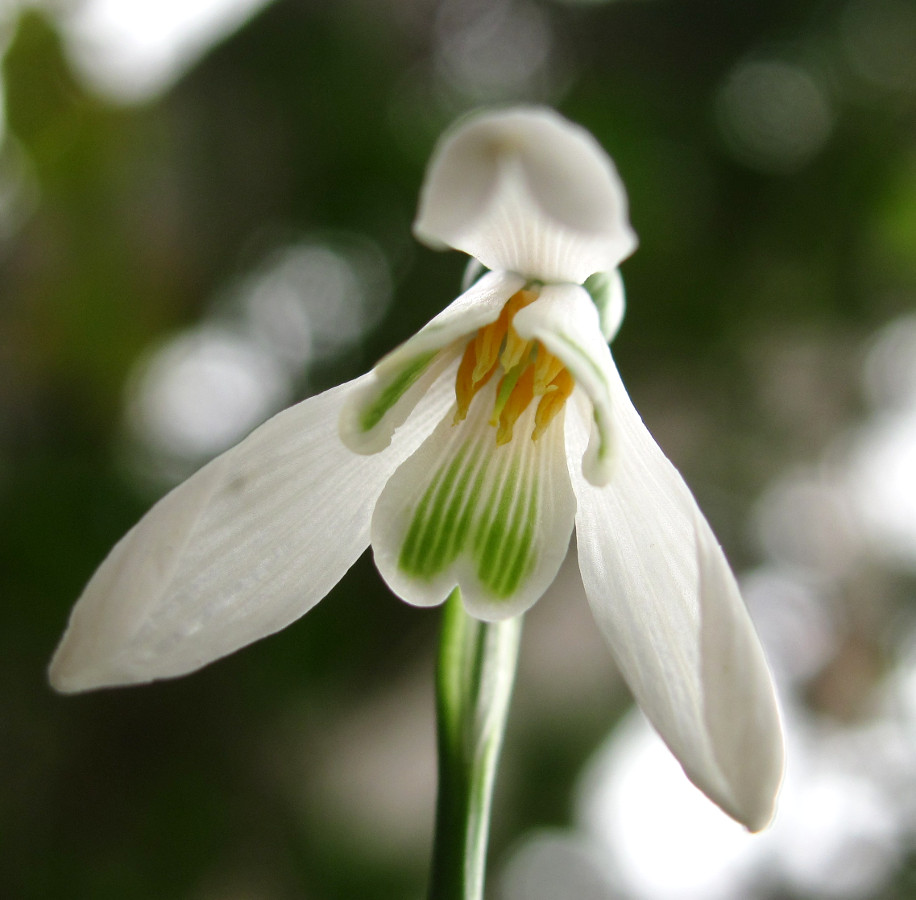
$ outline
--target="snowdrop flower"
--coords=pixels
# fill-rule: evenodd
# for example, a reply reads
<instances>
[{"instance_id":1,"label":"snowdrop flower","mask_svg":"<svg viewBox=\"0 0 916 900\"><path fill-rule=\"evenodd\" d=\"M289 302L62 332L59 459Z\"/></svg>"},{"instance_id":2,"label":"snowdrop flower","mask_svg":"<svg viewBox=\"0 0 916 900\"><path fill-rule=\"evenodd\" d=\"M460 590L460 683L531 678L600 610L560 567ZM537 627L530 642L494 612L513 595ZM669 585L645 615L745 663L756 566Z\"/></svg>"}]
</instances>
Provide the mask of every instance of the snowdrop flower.
<instances>
[{"instance_id":1,"label":"snowdrop flower","mask_svg":"<svg viewBox=\"0 0 916 900\"><path fill-rule=\"evenodd\" d=\"M782 740L774 695L765 659L723 553L684 482L646 430L623 387L608 347L623 315L623 288L616 267L635 248L622 185L609 159L591 135L549 110L524 108L472 115L444 137L435 151L423 189L414 233L425 243L469 253L484 274L421 331L378 363L371 373L283 411L162 499L115 547L87 585L50 667L53 686L67 692L182 675L288 625L320 601L371 543L378 571L396 595L417 606L438 606L458 586L468 613L488 622L518 616L551 586L575 532L582 582L598 624L637 700L693 781L728 813L756 831L769 821L782 772Z\"/></svg>"}]
</instances>

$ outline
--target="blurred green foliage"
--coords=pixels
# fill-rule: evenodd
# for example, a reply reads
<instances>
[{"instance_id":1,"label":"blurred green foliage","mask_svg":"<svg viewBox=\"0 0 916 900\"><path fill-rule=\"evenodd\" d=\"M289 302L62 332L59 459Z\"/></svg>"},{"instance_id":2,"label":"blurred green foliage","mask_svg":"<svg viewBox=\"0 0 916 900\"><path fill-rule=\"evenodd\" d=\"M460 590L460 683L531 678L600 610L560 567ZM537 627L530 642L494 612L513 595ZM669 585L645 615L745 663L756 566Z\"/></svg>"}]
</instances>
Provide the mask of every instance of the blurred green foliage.
<instances>
[{"instance_id":1,"label":"blurred green foliage","mask_svg":"<svg viewBox=\"0 0 916 900\"><path fill-rule=\"evenodd\" d=\"M52 695L43 671L76 596L99 560L153 499L127 475L122 456L124 386L140 354L208 314L216 297L274 247L316 230L338 229L366 236L382 247L394 277L394 302L385 320L356 347L310 371L302 389L313 392L361 372L455 296L463 261L413 245L409 228L426 158L440 129L479 98L444 79L436 68L442 17L434 2L276 0L158 98L130 107L91 94L68 65L53 18L23 13L3 64L8 132L0 168L18 189L0 252L0 894L24 899L399 898L422 896L426 862L422 840L408 853L385 852L326 820L321 803L310 804L311 754L333 754L326 741L350 715L411 672L429 670L438 614L410 609L387 593L366 557L308 617L280 634L178 682L68 699ZM734 561L755 558L742 524L753 497L788 461L809 458L836 427L859 411L854 350L873 328L910 306L916 285L916 90L868 84L843 61L840 25L846 4L803 0L649 0L537 7L550 23L563 74L552 83L491 92L490 100L547 100L590 129L614 155L627 187L641 248L624 266L630 308L614 352L645 419L690 482ZM793 166L754 166L731 151L717 114L718 92L736 64L759 55L810 65L830 91L831 132L809 159ZM510 738L494 833L494 861L529 826L566 823L575 774L627 702L611 688L604 702L559 721L539 717L521 682L520 703L529 713ZM786 344L813 352L817 371L792 389L823 392L815 418L772 403Z\"/></svg>"}]
</instances>

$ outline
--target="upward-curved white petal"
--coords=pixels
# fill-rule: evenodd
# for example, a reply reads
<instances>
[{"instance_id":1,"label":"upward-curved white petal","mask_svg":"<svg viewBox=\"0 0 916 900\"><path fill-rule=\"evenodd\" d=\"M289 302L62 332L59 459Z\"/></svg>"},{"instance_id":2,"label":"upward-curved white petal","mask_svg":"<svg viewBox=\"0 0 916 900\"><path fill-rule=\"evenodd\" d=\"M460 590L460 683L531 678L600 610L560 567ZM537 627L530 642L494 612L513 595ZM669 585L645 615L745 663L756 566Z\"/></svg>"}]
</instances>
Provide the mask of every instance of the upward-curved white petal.
<instances>
[{"instance_id":1,"label":"upward-curved white petal","mask_svg":"<svg viewBox=\"0 0 916 900\"><path fill-rule=\"evenodd\" d=\"M368 458L347 452L338 437L338 417L343 401L359 388L365 376L281 412L167 495L118 543L96 571L74 609L67 630L51 663L52 686L65 693L183 675L289 624L322 599L368 545L371 510L388 477L429 432L451 401L451 390L433 391L385 452Z\"/></svg>"},{"instance_id":2,"label":"upward-curved white petal","mask_svg":"<svg viewBox=\"0 0 916 900\"><path fill-rule=\"evenodd\" d=\"M432 247L453 247L474 256L490 269L510 270L540 280L582 282L595 271L611 271L634 250L637 241L628 221L626 192L608 155L588 132L546 108L521 108L477 114L462 121L439 141L427 171L413 233Z\"/></svg>"},{"instance_id":3,"label":"upward-curved white petal","mask_svg":"<svg viewBox=\"0 0 916 900\"><path fill-rule=\"evenodd\" d=\"M616 372L612 387L619 456L610 484L598 489L581 478L576 461L587 437L583 415L568 433L571 475L578 504L576 523L580 570L594 615L636 700L680 762L689 778L725 811L754 831L763 828L771 819L783 769L783 743L774 690L764 656L727 561L686 485L643 425Z\"/></svg>"}]
</instances>

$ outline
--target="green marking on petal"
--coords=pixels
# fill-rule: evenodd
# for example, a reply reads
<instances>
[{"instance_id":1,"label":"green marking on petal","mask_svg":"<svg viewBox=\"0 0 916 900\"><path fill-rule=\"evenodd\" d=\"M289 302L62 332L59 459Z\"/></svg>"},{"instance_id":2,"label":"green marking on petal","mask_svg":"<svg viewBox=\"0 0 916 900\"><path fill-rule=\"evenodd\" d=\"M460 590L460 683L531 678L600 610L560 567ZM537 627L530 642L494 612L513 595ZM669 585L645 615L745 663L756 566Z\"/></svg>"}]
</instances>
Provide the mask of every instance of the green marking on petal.
<instances>
[{"instance_id":1,"label":"green marking on petal","mask_svg":"<svg viewBox=\"0 0 916 900\"><path fill-rule=\"evenodd\" d=\"M468 498L475 492L467 490L476 461L475 454L461 452L435 473L416 510L399 557L399 566L406 572L416 577L431 579L460 554L462 543L459 538L467 526L462 528L462 517Z\"/></svg>"},{"instance_id":2,"label":"green marking on petal","mask_svg":"<svg viewBox=\"0 0 916 900\"><path fill-rule=\"evenodd\" d=\"M530 570L533 556L534 521L532 505L536 506L537 484L533 480L529 483L519 477L517 468L512 466L497 496L492 498L483 516L485 524L478 534L474 549L474 556L482 583L497 596L505 597L514 593Z\"/></svg>"},{"instance_id":3,"label":"green marking on petal","mask_svg":"<svg viewBox=\"0 0 916 900\"><path fill-rule=\"evenodd\" d=\"M501 576L496 593L504 596L513 593L530 571L533 561L532 549L535 531L535 523L537 518L538 496L535 484L531 484L525 499L516 504L515 515L510 533L517 537L512 543L504 547L498 570Z\"/></svg>"},{"instance_id":4,"label":"green marking on petal","mask_svg":"<svg viewBox=\"0 0 916 900\"><path fill-rule=\"evenodd\" d=\"M609 389L606 375L599 365L578 343L562 332L555 332L553 336L586 365L605 390L609 395ZM600 436L600 442L597 451L598 460L605 460L610 457L612 450L612 444L609 426L606 416L602 412L600 404L593 399L593 417ZM568 364L568 357L563 354L557 353L559 357Z\"/></svg>"},{"instance_id":5,"label":"green marking on petal","mask_svg":"<svg viewBox=\"0 0 916 900\"><path fill-rule=\"evenodd\" d=\"M532 569L535 557L534 544L538 506L538 486L535 477L523 477L517 464L513 463L504 472L500 483L488 483L487 474L493 459L488 452L469 452L466 448L438 469L414 512L399 558L399 566L407 575L429 581L442 572L464 552L473 558L480 582L496 597L507 597L515 593Z\"/></svg>"},{"instance_id":6,"label":"green marking on petal","mask_svg":"<svg viewBox=\"0 0 916 900\"><path fill-rule=\"evenodd\" d=\"M419 378L430 364L439 351L433 351L417 357L406 364L392 377L370 404L363 409L359 417L359 426L364 432L368 432L378 424L384 416Z\"/></svg>"},{"instance_id":7,"label":"green marking on petal","mask_svg":"<svg viewBox=\"0 0 916 900\"><path fill-rule=\"evenodd\" d=\"M455 476L463 461L458 455L446 470L437 471L420 502L415 513L402 548L399 562L402 569L419 577L429 577L431 541L430 534L434 526L434 520L441 516L441 499L449 483Z\"/></svg>"},{"instance_id":8,"label":"green marking on petal","mask_svg":"<svg viewBox=\"0 0 916 900\"><path fill-rule=\"evenodd\" d=\"M607 388L607 379L605 374L599 365L592 358L587 351L583 348L575 341L562 332L555 332L553 336L561 341L564 346L570 350L583 362L588 366L594 376ZM556 355L566 362L565 355L557 353Z\"/></svg>"},{"instance_id":9,"label":"green marking on petal","mask_svg":"<svg viewBox=\"0 0 916 900\"><path fill-rule=\"evenodd\" d=\"M596 272L587 279L583 285L598 311L602 333L606 339L610 339L619 325L620 307L620 299L618 299L616 316L615 312L615 289L619 292L619 276L615 279L614 274L609 272ZM614 316L613 322L608 318Z\"/></svg>"},{"instance_id":10,"label":"green marking on petal","mask_svg":"<svg viewBox=\"0 0 916 900\"><path fill-rule=\"evenodd\" d=\"M474 513L482 489L484 477L489 461L484 455L482 467L478 467L478 455L469 455L458 479L450 507L447 514L443 516L432 555L434 559L441 560L443 567L456 558L465 544L471 526Z\"/></svg>"},{"instance_id":11,"label":"green marking on petal","mask_svg":"<svg viewBox=\"0 0 916 900\"><path fill-rule=\"evenodd\" d=\"M605 460L611 455L612 445L603 420L596 410L593 410L593 419L600 435L600 442L597 451L597 456L599 460Z\"/></svg>"}]
</instances>

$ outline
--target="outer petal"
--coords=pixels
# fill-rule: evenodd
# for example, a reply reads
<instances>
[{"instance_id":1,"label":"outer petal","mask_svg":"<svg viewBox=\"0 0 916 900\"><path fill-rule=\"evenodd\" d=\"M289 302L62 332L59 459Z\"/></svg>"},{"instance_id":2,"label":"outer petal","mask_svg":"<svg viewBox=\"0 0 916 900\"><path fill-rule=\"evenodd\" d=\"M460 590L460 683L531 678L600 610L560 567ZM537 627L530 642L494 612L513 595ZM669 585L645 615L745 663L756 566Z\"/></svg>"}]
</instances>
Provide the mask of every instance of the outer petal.
<instances>
[{"instance_id":1,"label":"outer petal","mask_svg":"<svg viewBox=\"0 0 916 900\"><path fill-rule=\"evenodd\" d=\"M552 582L566 554L575 514L575 502L566 470L562 413L535 442L530 439L534 417L534 405L517 420L513 440L497 447L495 429L487 423L497 392L493 381L474 399L467 419L454 426L449 414L414 455L404 462L385 487L372 516L372 544L377 567L393 591L409 603L425 607L443 602L457 584L470 614L488 621L507 619L529 608Z\"/></svg>"},{"instance_id":2,"label":"outer petal","mask_svg":"<svg viewBox=\"0 0 916 900\"><path fill-rule=\"evenodd\" d=\"M635 697L694 783L728 813L754 831L763 828L771 819L783 769L783 746L775 695L764 656L724 555L683 480L652 439L629 400L618 376L613 383L619 458L612 483L600 490L577 477L575 460L586 437L583 420L569 432L570 468L578 503L576 525L581 574L592 610Z\"/></svg>"},{"instance_id":3,"label":"outer petal","mask_svg":"<svg viewBox=\"0 0 916 900\"><path fill-rule=\"evenodd\" d=\"M611 271L635 249L636 239L628 222L626 194L614 166L591 134L548 109L520 108L470 116L445 135L436 148L427 171L414 230L416 237L434 247L451 247L469 253L491 269L504 269L547 281L581 282L596 271Z\"/></svg>"},{"instance_id":4,"label":"outer petal","mask_svg":"<svg viewBox=\"0 0 916 900\"><path fill-rule=\"evenodd\" d=\"M384 357L373 370L369 380L344 403L340 421L341 436L347 447L358 453L375 453L387 447L396 428L404 422L416 404L442 372L459 356L464 347L457 342L498 318L504 303L526 283L521 277L502 272L490 272L481 278L412 337Z\"/></svg>"},{"instance_id":5,"label":"outer petal","mask_svg":"<svg viewBox=\"0 0 916 900\"><path fill-rule=\"evenodd\" d=\"M523 338L540 340L551 353L561 360L590 401L593 409L591 437L582 459L582 471L591 484L603 485L611 478L614 460L613 405L611 386L618 377L607 343L603 336L598 311L584 287L568 285L544 285L537 301L517 312L513 321L514 328Z\"/></svg>"},{"instance_id":6,"label":"outer petal","mask_svg":"<svg viewBox=\"0 0 916 900\"><path fill-rule=\"evenodd\" d=\"M182 675L286 626L311 608L329 591L368 545L371 509L387 478L424 437L441 414L444 392L430 398L386 454L368 458L351 454L339 443L337 421L341 405L365 380L365 376L281 412L166 496L118 543L93 576L72 613L69 626L50 666L53 687L68 692Z\"/></svg>"}]
</instances>

